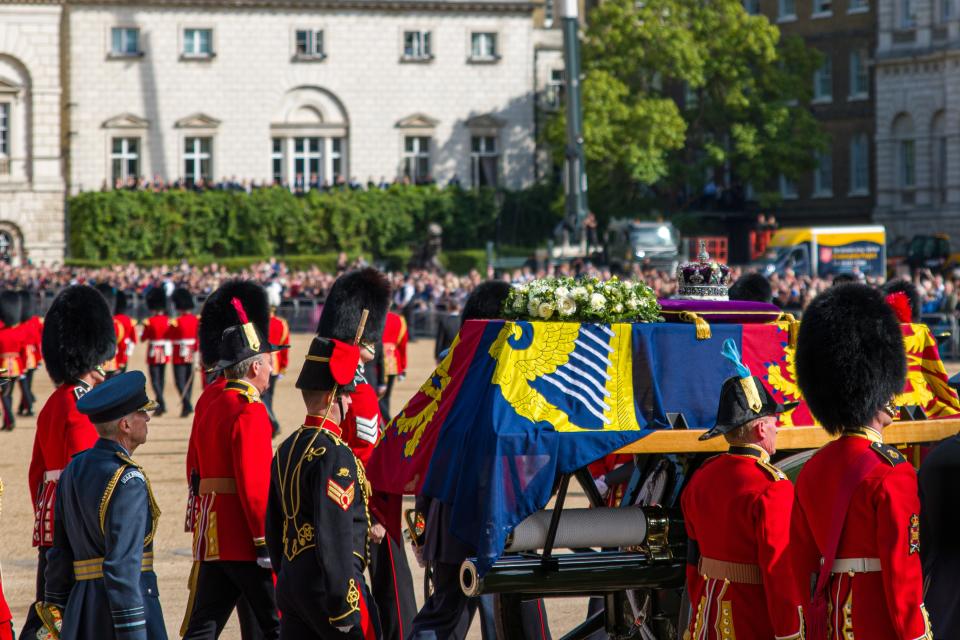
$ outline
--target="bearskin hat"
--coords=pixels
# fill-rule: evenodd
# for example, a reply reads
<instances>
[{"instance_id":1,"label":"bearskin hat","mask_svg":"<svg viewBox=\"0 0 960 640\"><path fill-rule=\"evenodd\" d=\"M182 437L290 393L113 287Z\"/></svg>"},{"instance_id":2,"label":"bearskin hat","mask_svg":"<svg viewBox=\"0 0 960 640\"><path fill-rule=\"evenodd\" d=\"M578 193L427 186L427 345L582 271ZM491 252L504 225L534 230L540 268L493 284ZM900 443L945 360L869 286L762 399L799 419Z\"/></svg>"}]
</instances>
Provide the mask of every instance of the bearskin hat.
<instances>
[{"instance_id":1,"label":"bearskin hat","mask_svg":"<svg viewBox=\"0 0 960 640\"><path fill-rule=\"evenodd\" d=\"M25 322L36 315L36 306L35 302L36 294L33 290L22 290L18 292L21 299L21 304L20 323Z\"/></svg>"},{"instance_id":2,"label":"bearskin hat","mask_svg":"<svg viewBox=\"0 0 960 640\"><path fill-rule=\"evenodd\" d=\"M773 297L772 288L766 277L758 273L746 273L739 278L729 288L728 295L730 300L741 301L748 301L770 303Z\"/></svg>"},{"instance_id":3,"label":"bearskin hat","mask_svg":"<svg viewBox=\"0 0 960 640\"><path fill-rule=\"evenodd\" d=\"M239 299L250 321L255 325L261 336L269 336L269 307L265 289L254 281L236 279L225 282L206 299L201 312L198 333L198 340L201 359L205 365L211 366L218 362L220 355L220 346L224 330L228 327L241 324L236 309L231 303L232 298Z\"/></svg>"},{"instance_id":4,"label":"bearskin hat","mask_svg":"<svg viewBox=\"0 0 960 640\"><path fill-rule=\"evenodd\" d=\"M882 291L884 295L890 295L899 292L904 293L909 301L911 309L911 321L914 323L919 323L921 318L922 308L922 303L921 296L916 286L911 282L902 278L889 281L883 286Z\"/></svg>"},{"instance_id":5,"label":"bearskin hat","mask_svg":"<svg viewBox=\"0 0 960 640\"><path fill-rule=\"evenodd\" d=\"M175 289L172 295L172 301L175 308L179 311L191 311L194 309L195 303L193 295L186 288L180 287Z\"/></svg>"},{"instance_id":6,"label":"bearskin hat","mask_svg":"<svg viewBox=\"0 0 960 640\"><path fill-rule=\"evenodd\" d=\"M353 345L363 310L368 310L369 314L361 337L362 341L374 344L380 342L385 323L390 297L390 284L385 275L376 269L370 267L346 273L339 277L331 288L326 298L316 332L319 336L335 339Z\"/></svg>"},{"instance_id":7,"label":"bearskin hat","mask_svg":"<svg viewBox=\"0 0 960 640\"><path fill-rule=\"evenodd\" d=\"M73 380L87 373L112 357L116 350L116 338L111 311L102 295L92 287L84 285L72 285L62 290L55 298L45 317L42 335L42 351L50 376L57 385Z\"/></svg>"},{"instance_id":8,"label":"bearskin hat","mask_svg":"<svg viewBox=\"0 0 960 640\"><path fill-rule=\"evenodd\" d=\"M114 287L106 283L100 283L95 286L96 290L99 291L106 301L109 309L113 312L117 303L117 289Z\"/></svg>"},{"instance_id":9,"label":"bearskin hat","mask_svg":"<svg viewBox=\"0 0 960 640\"><path fill-rule=\"evenodd\" d=\"M901 329L893 311L878 290L859 284L844 284L831 287L816 297L804 313L799 331L796 352L797 382L811 412L827 432L834 435L866 425L896 395L903 391L906 374L906 357Z\"/></svg>"},{"instance_id":10,"label":"bearskin hat","mask_svg":"<svg viewBox=\"0 0 960 640\"><path fill-rule=\"evenodd\" d=\"M7 327L15 326L21 322L21 316L22 304L20 296L18 292L14 290L5 290L0 293L0 321Z\"/></svg>"},{"instance_id":11,"label":"bearskin hat","mask_svg":"<svg viewBox=\"0 0 960 640\"><path fill-rule=\"evenodd\" d=\"M461 314L461 324L467 320L488 319L498 319L503 318L502 307L511 289L511 284L498 280L490 280L480 284L468 296Z\"/></svg>"},{"instance_id":12,"label":"bearskin hat","mask_svg":"<svg viewBox=\"0 0 960 640\"><path fill-rule=\"evenodd\" d=\"M114 314L119 315L127 313L129 302L129 296L123 289L116 289L116 298L113 310Z\"/></svg>"},{"instance_id":13,"label":"bearskin hat","mask_svg":"<svg viewBox=\"0 0 960 640\"><path fill-rule=\"evenodd\" d=\"M151 311L162 311L166 309L167 297L163 285L159 285L151 288L147 293L145 297L145 301L147 308Z\"/></svg>"}]
</instances>

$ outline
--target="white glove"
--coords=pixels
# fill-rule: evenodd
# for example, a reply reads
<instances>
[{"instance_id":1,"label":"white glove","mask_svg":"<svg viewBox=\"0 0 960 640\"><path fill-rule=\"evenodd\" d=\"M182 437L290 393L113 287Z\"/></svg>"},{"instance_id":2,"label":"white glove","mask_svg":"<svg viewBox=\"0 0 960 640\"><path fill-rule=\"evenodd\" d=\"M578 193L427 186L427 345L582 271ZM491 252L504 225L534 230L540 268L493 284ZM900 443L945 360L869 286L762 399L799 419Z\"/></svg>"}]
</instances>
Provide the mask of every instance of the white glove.
<instances>
[{"instance_id":1,"label":"white glove","mask_svg":"<svg viewBox=\"0 0 960 640\"><path fill-rule=\"evenodd\" d=\"M256 561L257 565L263 569L272 570L272 565L271 561L269 557L259 557Z\"/></svg>"},{"instance_id":2,"label":"white glove","mask_svg":"<svg viewBox=\"0 0 960 640\"><path fill-rule=\"evenodd\" d=\"M339 631L344 634L348 633L353 629L354 625L350 625L346 626L336 626L335 628Z\"/></svg>"},{"instance_id":3,"label":"white glove","mask_svg":"<svg viewBox=\"0 0 960 640\"><path fill-rule=\"evenodd\" d=\"M609 490L609 488L605 481L605 476L600 476L594 479L595 485L601 496L606 496Z\"/></svg>"}]
</instances>

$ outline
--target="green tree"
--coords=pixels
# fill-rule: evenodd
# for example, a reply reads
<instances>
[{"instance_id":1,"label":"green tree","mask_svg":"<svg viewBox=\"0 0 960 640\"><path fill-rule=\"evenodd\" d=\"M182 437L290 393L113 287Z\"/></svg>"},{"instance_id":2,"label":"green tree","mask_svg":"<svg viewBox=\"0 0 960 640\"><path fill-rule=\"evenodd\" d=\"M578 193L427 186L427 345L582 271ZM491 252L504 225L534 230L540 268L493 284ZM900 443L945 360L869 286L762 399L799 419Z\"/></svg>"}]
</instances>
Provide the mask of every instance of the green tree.
<instances>
[{"instance_id":1,"label":"green tree","mask_svg":"<svg viewBox=\"0 0 960 640\"><path fill-rule=\"evenodd\" d=\"M589 23L583 38L583 92L585 143L592 207L600 214L616 215L654 207L670 210L689 208L713 171L726 167L739 185L751 184L766 203L775 198L775 179L780 172L794 179L814 166L813 154L826 141L809 109L812 75L821 58L796 38L782 39L778 29L764 17L748 15L739 0L605 0L589 14ZM561 113L547 127L548 140L559 150L563 149L564 119Z\"/></svg>"}]
</instances>

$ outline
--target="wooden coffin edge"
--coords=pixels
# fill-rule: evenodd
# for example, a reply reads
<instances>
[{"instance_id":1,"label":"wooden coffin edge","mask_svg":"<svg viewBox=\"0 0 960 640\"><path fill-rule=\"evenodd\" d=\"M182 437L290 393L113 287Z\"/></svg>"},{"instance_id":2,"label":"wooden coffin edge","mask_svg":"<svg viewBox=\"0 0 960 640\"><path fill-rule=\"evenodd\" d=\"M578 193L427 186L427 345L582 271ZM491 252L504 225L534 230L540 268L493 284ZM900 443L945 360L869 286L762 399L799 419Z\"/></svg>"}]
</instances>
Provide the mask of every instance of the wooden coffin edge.
<instances>
[{"instance_id":1,"label":"wooden coffin edge","mask_svg":"<svg viewBox=\"0 0 960 640\"><path fill-rule=\"evenodd\" d=\"M725 451L729 446L721 436L705 441L697 440L704 430L668 430L649 431L641 438L616 452L626 454L717 452ZM894 423L884 430L884 441L892 445L931 442L936 442L960 432L960 419L946 419L942 420L908 421ZM786 427L779 430L777 436L777 450L797 450L818 448L834 439L819 427Z\"/></svg>"}]
</instances>

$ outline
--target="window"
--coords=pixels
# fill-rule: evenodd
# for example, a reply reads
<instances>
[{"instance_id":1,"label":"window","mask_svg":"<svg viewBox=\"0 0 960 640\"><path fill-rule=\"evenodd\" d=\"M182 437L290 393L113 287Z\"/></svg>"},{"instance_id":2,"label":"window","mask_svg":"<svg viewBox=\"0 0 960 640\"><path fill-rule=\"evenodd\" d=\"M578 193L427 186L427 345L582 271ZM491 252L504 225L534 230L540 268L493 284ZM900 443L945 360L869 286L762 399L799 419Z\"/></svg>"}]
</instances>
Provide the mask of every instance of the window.
<instances>
[{"instance_id":1,"label":"window","mask_svg":"<svg viewBox=\"0 0 960 640\"><path fill-rule=\"evenodd\" d=\"M915 178L915 149L913 140L904 140L899 142L899 154L900 186L903 188L913 188L916 182Z\"/></svg>"},{"instance_id":2,"label":"window","mask_svg":"<svg viewBox=\"0 0 960 640\"><path fill-rule=\"evenodd\" d=\"M743 0L743 5L746 12L751 15L759 15L760 11L760 5L759 0Z\"/></svg>"},{"instance_id":3,"label":"window","mask_svg":"<svg viewBox=\"0 0 960 640\"><path fill-rule=\"evenodd\" d=\"M10 103L4 102L0 104L0 158L8 158L10 154Z\"/></svg>"},{"instance_id":4,"label":"window","mask_svg":"<svg viewBox=\"0 0 960 640\"><path fill-rule=\"evenodd\" d=\"M913 4L912 0L899 0L898 5L899 9L898 18L898 25L900 29L911 29L915 27L915 21Z\"/></svg>"},{"instance_id":5,"label":"window","mask_svg":"<svg viewBox=\"0 0 960 640\"><path fill-rule=\"evenodd\" d=\"M865 12L869 10L869 0L848 0L848 13L854 13Z\"/></svg>"},{"instance_id":6,"label":"window","mask_svg":"<svg viewBox=\"0 0 960 640\"><path fill-rule=\"evenodd\" d=\"M323 31L321 30L297 30L295 33L295 57L301 59L316 59L325 57Z\"/></svg>"},{"instance_id":7,"label":"window","mask_svg":"<svg viewBox=\"0 0 960 640\"><path fill-rule=\"evenodd\" d=\"M344 176L343 165L343 138L331 138L331 145L330 157L331 163L331 171L334 181L339 177Z\"/></svg>"},{"instance_id":8,"label":"window","mask_svg":"<svg viewBox=\"0 0 960 640\"><path fill-rule=\"evenodd\" d=\"M319 137L296 137L294 141L294 190L308 190L312 188L319 188L321 179L320 170L322 154Z\"/></svg>"},{"instance_id":9,"label":"window","mask_svg":"<svg viewBox=\"0 0 960 640\"><path fill-rule=\"evenodd\" d=\"M850 98L866 98L869 94L869 76L867 66L867 54L865 49L850 51Z\"/></svg>"},{"instance_id":10,"label":"window","mask_svg":"<svg viewBox=\"0 0 960 640\"><path fill-rule=\"evenodd\" d=\"M832 7L831 0L814 0L813 5L813 17L830 15Z\"/></svg>"},{"instance_id":11,"label":"window","mask_svg":"<svg viewBox=\"0 0 960 640\"><path fill-rule=\"evenodd\" d=\"M404 176L416 184L426 182L431 175L430 160L430 137L424 136L404 136L404 143L403 167Z\"/></svg>"},{"instance_id":12,"label":"window","mask_svg":"<svg viewBox=\"0 0 960 640\"><path fill-rule=\"evenodd\" d=\"M211 57L213 54L212 39L212 29L184 29L183 55L186 57Z\"/></svg>"},{"instance_id":13,"label":"window","mask_svg":"<svg viewBox=\"0 0 960 640\"><path fill-rule=\"evenodd\" d=\"M471 34L471 59L488 61L495 60L499 58L497 47L497 34L489 32L476 32Z\"/></svg>"},{"instance_id":14,"label":"window","mask_svg":"<svg viewBox=\"0 0 960 640\"><path fill-rule=\"evenodd\" d=\"M938 195L940 203L945 202L946 198L947 179L948 173L948 141L946 137L938 137L934 139L935 159L935 189Z\"/></svg>"},{"instance_id":15,"label":"window","mask_svg":"<svg viewBox=\"0 0 960 640\"><path fill-rule=\"evenodd\" d=\"M432 58L431 39L431 35L429 31L406 31L404 34L404 41L403 58L411 60L424 60Z\"/></svg>"},{"instance_id":16,"label":"window","mask_svg":"<svg viewBox=\"0 0 960 640\"><path fill-rule=\"evenodd\" d=\"M816 153L816 157L817 167L814 171L814 196L824 197L832 195L833 188L832 165L832 152L828 147L827 149Z\"/></svg>"},{"instance_id":17,"label":"window","mask_svg":"<svg viewBox=\"0 0 960 640\"><path fill-rule=\"evenodd\" d=\"M798 196L798 192L797 183L793 180L782 174L779 177L779 188L780 194L783 199L796 199Z\"/></svg>"},{"instance_id":18,"label":"window","mask_svg":"<svg viewBox=\"0 0 960 640\"><path fill-rule=\"evenodd\" d=\"M850 195L864 195L869 193L869 144L867 134L860 133L852 137L850 144Z\"/></svg>"},{"instance_id":19,"label":"window","mask_svg":"<svg viewBox=\"0 0 960 640\"><path fill-rule=\"evenodd\" d=\"M112 177L115 185L126 183L128 179L135 179L140 175L139 158L140 138L113 138L111 150Z\"/></svg>"},{"instance_id":20,"label":"window","mask_svg":"<svg viewBox=\"0 0 960 640\"><path fill-rule=\"evenodd\" d=\"M551 28L553 25L555 17L554 2L553 0L545 0L544 7L544 28Z\"/></svg>"},{"instance_id":21,"label":"window","mask_svg":"<svg viewBox=\"0 0 960 640\"><path fill-rule=\"evenodd\" d=\"M211 177L211 153L212 139L208 137L186 137L184 151L184 177L188 185L192 185L200 181L209 181Z\"/></svg>"},{"instance_id":22,"label":"window","mask_svg":"<svg viewBox=\"0 0 960 640\"><path fill-rule=\"evenodd\" d=\"M135 28L119 27L111 28L111 55L118 57L136 56L140 54L139 45L139 29Z\"/></svg>"},{"instance_id":23,"label":"window","mask_svg":"<svg viewBox=\"0 0 960 640\"><path fill-rule=\"evenodd\" d=\"M940 10L939 17L941 22L947 22L953 19L955 13L954 4L954 0L940 0Z\"/></svg>"},{"instance_id":24,"label":"window","mask_svg":"<svg viewBox=\"0 0 960 640\"><path fill-rule=\"evenodd\" d=\"M778 0L778 20L786 20L795 19L796 15L795 8L795 0Z\"/></svg>"},{"instance_id":25,"label":"window","mask_svg":"<svg viewBox=\"0 0 960 640\"><path fill-rule=\"evenodd\" d=\"M542 101L543 108L552 110L559 109L562 104L564 87L565 83L563 69L552 69L544 90Z\"/></svg>"},{"instance_id":26,"label":"window","mask_svg":"<svg viewBox=\"0 0 960 640\"><path fill-rule=\"evenodd\" d=\"M814 101L819 102L830 102L832 99L832 61L828 53L824 55L822 66L814 73Z\"/></svg>"},{"instance_id":27,"label":"window","mask_svg":"<svg viewBox=\"0 0 960 640\"><path fill-rule=\"evenodd\" d=\"M272 180L274 185L279 185L283 184L284 178L284 172L283 168L284 162L283 146L284 142L284 138L272 138L271 159L271 172Z\"/></svg>"},{"instance_id":28,"label":"window","mask_svg":"<svg viewBox=\"0 0 960 640\"><path fill-rule=\"evenodd\" d=\"M474 135L471 139L471 170L472 186L477 187L497 187L499 171L499 154L497 150L497 137L486 135L480 136Z\"/></svg>"}]
</instances>

